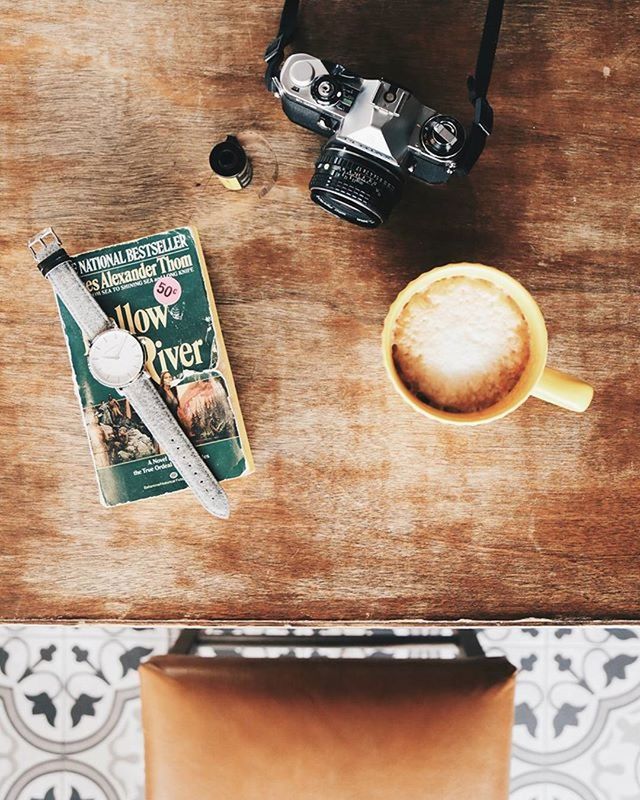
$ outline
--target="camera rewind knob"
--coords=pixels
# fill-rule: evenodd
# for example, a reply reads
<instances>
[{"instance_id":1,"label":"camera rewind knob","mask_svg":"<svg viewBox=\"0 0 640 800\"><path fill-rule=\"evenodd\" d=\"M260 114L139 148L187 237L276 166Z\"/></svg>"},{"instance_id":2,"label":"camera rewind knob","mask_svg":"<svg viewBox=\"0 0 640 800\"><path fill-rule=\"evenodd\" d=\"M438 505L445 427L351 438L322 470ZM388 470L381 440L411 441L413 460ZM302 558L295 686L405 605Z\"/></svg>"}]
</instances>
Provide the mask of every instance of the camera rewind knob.
<instances>
[{"instance_id":1,"label":"camera rewind knob","mask_svg":"<svg viewBox=\"0 0 640 800\"><path fill-rule=\"evenodd\" d=\"M449 159L456 155L461 149L464 143L465 134L464 129L456 119L442 115L435 115L424 123L421 134L422 145L430 155L440 159Z\"/></svg>"},{"instance_id":2,"label":"camera rewind knob","mask_svg":"<svg viewBox=\"0 0 640 800\"><path fill-rule=\"evenodd\" d=\"M300 88L306 87L312 83L315 77L315 70L312 63L309 61L297 61L292 64L289 73L292 83Z\"/></svg>"}]
</instances>

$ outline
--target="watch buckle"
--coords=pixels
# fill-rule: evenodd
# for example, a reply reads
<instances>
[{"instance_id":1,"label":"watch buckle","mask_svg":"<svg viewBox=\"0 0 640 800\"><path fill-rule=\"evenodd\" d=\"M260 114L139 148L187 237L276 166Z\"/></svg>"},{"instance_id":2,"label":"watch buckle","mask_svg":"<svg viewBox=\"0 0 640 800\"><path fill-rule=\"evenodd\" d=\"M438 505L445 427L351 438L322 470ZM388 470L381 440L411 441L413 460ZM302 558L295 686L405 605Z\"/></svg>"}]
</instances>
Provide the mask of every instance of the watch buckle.
<instances>
[{"instance_id":1,"label":"watch buckle","mask_svg":"<svg viewBox=\"0 0 640 800\"><path fill-rule=\"evenodd\" d=\"M44 229L30 239L27 244L36 262L39 263L61 248L61 242L51 226Z\"/></svg>"}]
</instances>

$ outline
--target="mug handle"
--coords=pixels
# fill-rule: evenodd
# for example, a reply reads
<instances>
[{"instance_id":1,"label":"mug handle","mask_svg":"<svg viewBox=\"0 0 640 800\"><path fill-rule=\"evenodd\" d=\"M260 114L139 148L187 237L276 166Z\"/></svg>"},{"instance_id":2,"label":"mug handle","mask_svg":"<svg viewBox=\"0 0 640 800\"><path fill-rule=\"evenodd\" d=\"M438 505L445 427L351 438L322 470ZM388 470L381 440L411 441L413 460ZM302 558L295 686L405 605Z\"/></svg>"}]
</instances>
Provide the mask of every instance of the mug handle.
<instances>
[{"instance_id":1,"label":"mug handle","mask_svg":"<svg viewBox=\"0 0 640 800\"><path fill-rule=\"evenodd\" d=\"M550 367L545 367L541 377L532 392L533 396L568 410L576 412L584 412L590 405L594 391L592 387L582 380Z\"/></svg>"}]
</instances>

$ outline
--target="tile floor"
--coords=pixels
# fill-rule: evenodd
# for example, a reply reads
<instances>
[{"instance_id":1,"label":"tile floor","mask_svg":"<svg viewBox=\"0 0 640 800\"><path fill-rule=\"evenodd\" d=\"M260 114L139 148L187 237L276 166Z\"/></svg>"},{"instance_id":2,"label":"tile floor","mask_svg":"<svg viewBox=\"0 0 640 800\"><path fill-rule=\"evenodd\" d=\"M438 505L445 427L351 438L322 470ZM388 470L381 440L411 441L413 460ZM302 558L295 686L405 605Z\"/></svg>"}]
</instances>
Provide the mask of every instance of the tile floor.
<instances>
[{"instance_id":1,"label":"tile floor","mask_svg":"<svg viewBox=\"0 0 640 800\"><path fill-rule=\"evenodd\" d=\"M165 629L0 627L0 800L143 800L143 776L137 668L144 659L167 650L177 632ZM488 654L505 654L519 667L512 772L512 800L640 800L640 628L515 628L484 630L480 636Z\"/></svg>"}]
</instances>

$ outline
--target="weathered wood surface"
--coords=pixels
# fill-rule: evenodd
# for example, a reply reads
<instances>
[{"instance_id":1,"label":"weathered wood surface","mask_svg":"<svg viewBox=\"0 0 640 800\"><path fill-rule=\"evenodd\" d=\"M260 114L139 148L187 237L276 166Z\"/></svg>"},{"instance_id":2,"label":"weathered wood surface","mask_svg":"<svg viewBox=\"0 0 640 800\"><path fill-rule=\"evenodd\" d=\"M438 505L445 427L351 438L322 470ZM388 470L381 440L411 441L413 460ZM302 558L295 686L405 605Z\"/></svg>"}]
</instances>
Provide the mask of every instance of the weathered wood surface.
<instances>
[{"instance_id":1,"label":"weathered wood surface","mask_svg":"<svg viewBox=\"0 0 640 800\"><path fill-rule=\"evenodd\" d=\"M290 123L261 84L261 52L277 26L279 2L233 4L225 0L89 2L0 2L0 67L1 419L0 618L11 621L378 621L640 620L638 503L640 170L637 150L640 5L634 2L542 3L508 1L491 95L496 111L496 132L470 179L440 189L411 185L387 227L371 233L337 222L311 204L306 187L321 140ZM196 224L201 234L258 471L251 478L227 484L233 508L230 522L213 521L187 493L108 511L101 507L51 290L30 261L24 241L43 226L53 224L73 252L184 224ZM397 291L426 268L461 259L501 266L526 284L542 305L550 330L550 363L590 380L597 390L592 408L582 417L531 401L510 417L488 427L461 431L429 423L401 403L384 376L378 349L382 320ZM299 49L346 62L364 74L392 76L438 108L468 115L464 79L476 56L483 2L373 2L307 3ZM229 194L211 176L206 158L212 144L229 132L246 132L258 175L249 191ZM278 180L266 194L274 168L270 147L278 164Z\"/></svg>"}]
</instances>

